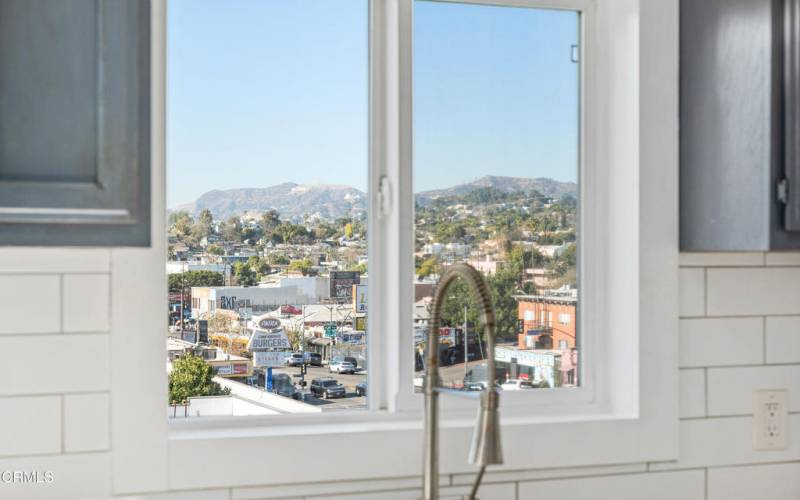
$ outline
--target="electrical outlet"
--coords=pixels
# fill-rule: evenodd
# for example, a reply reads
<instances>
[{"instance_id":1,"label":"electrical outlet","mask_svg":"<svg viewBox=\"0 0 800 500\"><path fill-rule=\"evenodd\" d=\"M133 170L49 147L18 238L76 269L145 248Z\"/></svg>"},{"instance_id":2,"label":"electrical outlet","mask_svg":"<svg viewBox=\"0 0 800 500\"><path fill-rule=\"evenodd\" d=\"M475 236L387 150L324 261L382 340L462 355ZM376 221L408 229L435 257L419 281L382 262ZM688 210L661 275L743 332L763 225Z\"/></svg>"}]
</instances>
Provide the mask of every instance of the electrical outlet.
<instances>
[{"instance_id":1,"label":"electrical outlet","mask_svg":"<svg viewBox=\"0 0 800 500\"><path fill-rule=\"evenodd\" d=\"M753 425L754 450L779 450L786 449L789 443L788 436L788 392L784 390L760 390L753 393L754 414Z\"/></svg>"}]
</instances>

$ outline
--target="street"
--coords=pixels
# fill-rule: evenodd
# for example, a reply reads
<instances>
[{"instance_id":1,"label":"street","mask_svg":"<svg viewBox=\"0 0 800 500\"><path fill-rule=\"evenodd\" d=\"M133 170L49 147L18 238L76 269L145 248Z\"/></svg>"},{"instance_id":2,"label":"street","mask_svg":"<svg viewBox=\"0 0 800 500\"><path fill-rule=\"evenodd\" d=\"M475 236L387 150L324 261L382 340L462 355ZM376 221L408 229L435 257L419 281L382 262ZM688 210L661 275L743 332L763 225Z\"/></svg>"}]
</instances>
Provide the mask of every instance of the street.
<instances>
[{"instance_id":1,"label":"street","mask_svg":"<svg viewBox=\"0 0 800 500\"><path fill-rule=\"evenodd\" d=\"M366 397L355 395L355 388L357 384L367 380L366 372L355 374L344 374L330 373L327 366L320 367L308 366L307 372L305 376L305 380L307 384L303 392L304 396L304 403L322 407L323 411L336 410L361 409L366 408ZM323 378L328 377L333 378L345 387L347 395L343 398L331 399L327 400L313 397L308 391L311 381L316 378ZM289 374L299 390L300 374L300 367L285 367L283 368L273 368L273 374L284 373Z\"/></svg>"}]
</instances>

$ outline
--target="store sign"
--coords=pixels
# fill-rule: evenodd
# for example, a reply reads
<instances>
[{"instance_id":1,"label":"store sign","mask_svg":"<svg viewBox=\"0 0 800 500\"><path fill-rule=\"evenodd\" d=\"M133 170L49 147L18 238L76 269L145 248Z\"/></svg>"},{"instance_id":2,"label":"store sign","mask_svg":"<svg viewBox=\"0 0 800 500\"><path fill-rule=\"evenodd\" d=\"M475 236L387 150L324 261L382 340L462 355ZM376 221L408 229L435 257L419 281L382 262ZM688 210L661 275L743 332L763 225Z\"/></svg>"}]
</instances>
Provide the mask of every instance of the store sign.
<instances>
[{"instance_id":1,"label":"store sign","mask_svg":"<svg viewBox=\"0 0 800 500\"><path fill-rule=\"evenodd\" d=\"M225 365L222 365L217 368L217 375L232 375L233 373L233 365L229 364Z\"/></svg>"},{"instance_id":2,"label":"store sign","mask_svg":"<svg viewBox=\"0 0 800 500\"><path fill-rule=\"evenodd\" d=\"M250 308L251 310L252 306L251 299L239 299L235 296L220 296L219 301L219 309L238 310Z\"/></svg>"},{"instance_id":3,"label":"store sign","mask_svg":"<svg viewBox=\"0 0 800 500\"><path fill-rule=\"evenodd\" d=\"M366 331L366 317L356 317L355 320L355 330L360 331Z\"/></svg>"},{"instance_id":4,"label":"store sign","mask_svg":"<svg viewBox=\"0 0 800 500\"><path fill-rule=\"evenodd\" d=\"M273 329L280 328L281 324L279 320L275 318L267 318L260 320L258 324L259 328L268 330Z\"/></svg>"},{"instance_id":5,"label":"store sign","mask_svg":"<svg viewBox=\"0 0 800 500\"><path fill-rule=\"evenodd\" d=\"M350 344L365 344L365 340L366 340L365 336L363 332L353 332L349 333L343 333L341 336L342 342Z\"/></svg>"},{"instance_id":6,"label":"store sign","mask_svg":"<svg viewBox=\"0 0 800 500\"><path fill-rule=\"evenodd\" d=\"M354 309L356 313L367 313L367 285L353 285L353 293Z\"/></svg>"},{"instance_id":7,"label":"store sign","mask_svg":"<svg viewBox=\"0 0 800 500\"><path fill-rule=\"evenodd\" d=\"M276 350L288 350L292 348L288 338L283 330L270 331L258 330L254 330L248 344L248 350L255 352L259 351Z\"/></svg>"},{"instance_id":8,"label":"store sign","mask_svg":"<svg viewBox=\"0 0 800 500\"><path fill-rule=\"evenodd\" d=\"M260 367L284 367L287 352L282 351L258 351L253 354L254 365Z\"/></svg>"}]
</instances>

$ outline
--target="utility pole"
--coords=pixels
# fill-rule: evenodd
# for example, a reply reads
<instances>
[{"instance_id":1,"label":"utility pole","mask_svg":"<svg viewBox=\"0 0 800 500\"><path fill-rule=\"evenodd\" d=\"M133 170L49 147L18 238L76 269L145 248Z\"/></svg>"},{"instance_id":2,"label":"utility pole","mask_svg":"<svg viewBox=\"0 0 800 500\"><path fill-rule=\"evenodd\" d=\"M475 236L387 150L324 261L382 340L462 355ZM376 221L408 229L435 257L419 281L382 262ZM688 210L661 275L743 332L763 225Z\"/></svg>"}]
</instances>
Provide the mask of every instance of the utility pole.
<instances>
[{"instance_id":1,"label":"utility pole","mask_svg":"<svg viewBox=\"0 0 800 500\"><path fill-rule=\"evenodd\" d=\"M467 305L465 301L464 308L464 323L463 327L464 335L464 376L467 377L468 367L468 345L467 322Z\"/></svg>"}]
</instances>

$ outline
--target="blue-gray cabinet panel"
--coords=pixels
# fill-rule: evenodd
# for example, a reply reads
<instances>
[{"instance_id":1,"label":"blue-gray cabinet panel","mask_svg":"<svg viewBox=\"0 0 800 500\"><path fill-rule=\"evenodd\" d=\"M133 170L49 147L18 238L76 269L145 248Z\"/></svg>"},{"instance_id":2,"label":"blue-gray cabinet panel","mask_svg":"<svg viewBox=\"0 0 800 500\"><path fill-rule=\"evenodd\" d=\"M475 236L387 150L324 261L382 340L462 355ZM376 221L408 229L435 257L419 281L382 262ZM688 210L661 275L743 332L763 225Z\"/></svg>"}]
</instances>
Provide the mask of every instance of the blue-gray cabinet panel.
<instances>
[{"instance_id":1,"label":"blue-gray cabinet panel","mask_svg":"<svg viewBox=\"0 0 800 500\"><path fill-rule=\"evenodd\" d=\"M778 186L785 173L786 144L784 114L785 97L784 86L784 0L681 0L680 66L680 227L681 249L688 251L731 251L800 249L800 233L789 226L785 207L778 200Z\"/></svg>"},{"instance_id":2,"label":"blue-gray cabinet panel","mask_svg":"<svg viewBox=\"0 0 800 500\"><path fill-rule=\"evenodd\" d=\"M0 245L149 245L150 197L150 2L146 0L0 0Z\"/></svg>"}]
</instances>

